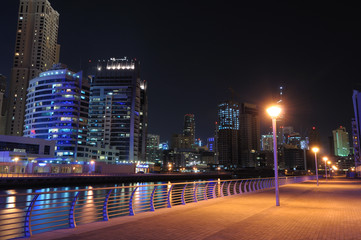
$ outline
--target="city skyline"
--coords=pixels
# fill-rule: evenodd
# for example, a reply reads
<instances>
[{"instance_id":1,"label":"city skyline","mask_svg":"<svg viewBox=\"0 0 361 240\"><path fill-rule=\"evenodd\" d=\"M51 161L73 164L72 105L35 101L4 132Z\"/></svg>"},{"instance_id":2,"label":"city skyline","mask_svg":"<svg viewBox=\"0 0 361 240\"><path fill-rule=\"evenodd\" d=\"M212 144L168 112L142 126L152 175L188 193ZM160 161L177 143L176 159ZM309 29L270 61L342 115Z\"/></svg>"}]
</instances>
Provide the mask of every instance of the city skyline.
<instances>
[{"instance_id":1,"label":"city skyline","mask_svg":"<svg viewBox=\"0 0 361 240\"><path fill-rule=\"evenodd\" d=\"M229 99L233 96L237 101L256 103L260 108L260 114L262 133L271 125L271 121L262 110L278 97L278 86L284 86L285 102L286 106L285 125L294 126L295 130L303 134L313 126L319 127L324 144L338 126L346 126L346 131L351 131L352 105L352 88L358 83L360 58L358 60L360 34L355 30L361 21L353 17L356 12L351 6L335 5L322 6L292 5L264 5L260 7L246 4L240 8L225 4L185 4L134 2L117 5L116 1L106 1L104 5L95 7L92 2L77 1L70 10L66 3L58 0L51 0L52 7L60 13L59 34L58 42L61 46L60 61L77 71L84 70L89 59L93 60L126 56L140 59L142 66L142 78L149 82L149 133L159 134L162 140L170 140L171 134L181 132L184 114L191 113L195 115L197 132L195 137L204 139L213 135L218 103ZM10 71L13 59L19 1L10 1L5 3L0 16L3 35L1 41L0 73L10 78ZM333 15L337 9L337 16Z\"/></svg>"}]
</instances>

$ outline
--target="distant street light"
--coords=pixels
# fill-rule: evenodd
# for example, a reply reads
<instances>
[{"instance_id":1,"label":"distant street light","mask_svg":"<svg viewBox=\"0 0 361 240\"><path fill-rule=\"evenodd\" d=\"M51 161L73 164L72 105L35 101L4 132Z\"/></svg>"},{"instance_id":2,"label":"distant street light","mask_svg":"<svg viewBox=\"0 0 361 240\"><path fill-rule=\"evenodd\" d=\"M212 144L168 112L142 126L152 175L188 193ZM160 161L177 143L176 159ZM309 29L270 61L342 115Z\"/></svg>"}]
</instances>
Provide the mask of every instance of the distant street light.
<instances>
[{"instance_id":1,"label":"distant street light","mask_svg":"<svg viewBox=\"0 0 361 240\"><path fill-rule=\"evenodd\" d=\"M312 150L315 154L315 160L316 172L317 186L319 186L318 179L318 168L317 164L318 166L317 161L317 152L319 152L319 148L317 147L313 147Z\"/></svg>"},{"instance_id":2,"label":"distant street light","mask_svg":"<svg viewBox=\"0 0 361 240\"><path fill-rule=\"evenodd\" d=\"M276 106L271 106L273 107L270 107L266 110L272 119L273 133L273 143L274 157L274 161L275 181L275 188L276 202L276 206L280 206L279 199L279 194L278 175L278 170L277 151L277 146L276 127L276 120L277 118L280 114L282 110L280 107Z\"/></svg>"},{"instance_id":3,"label":"distant street light","mask_svg":"<svg viewBox=\"0 0 361 240\"><path fill-rule=\"evenodd\" d=\"M326 182L327 180L327 165L328 157L323 157L323 159L325 162L325 168Z\"/></svg>"}]
</instances>

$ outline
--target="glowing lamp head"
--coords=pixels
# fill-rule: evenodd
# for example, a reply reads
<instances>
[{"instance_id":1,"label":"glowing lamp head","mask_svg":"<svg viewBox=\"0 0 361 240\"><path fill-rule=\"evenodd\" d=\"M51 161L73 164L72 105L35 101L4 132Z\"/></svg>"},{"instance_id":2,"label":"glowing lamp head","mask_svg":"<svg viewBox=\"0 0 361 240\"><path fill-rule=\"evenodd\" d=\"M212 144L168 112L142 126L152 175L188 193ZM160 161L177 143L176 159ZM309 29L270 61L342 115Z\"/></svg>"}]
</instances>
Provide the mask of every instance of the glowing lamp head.
<instances>
[{"instance_id":1,"label":"glowing lamp head","mask_svg":"<svg viewBox=\"0 0 361 240\"><path fill-rule=\"evenodd\" d=\"M91 164L93 165L95 162L94 160L91 160L90 163Z\"/></svg>"},{"instance_id":2,"label":"glowing lamp head","mask_svg":"<svg viewBox=\"0 0 361 240\"><path fill-rule=\"evenodd\" d=\"M270 107L266 110L267 112L271 117L272 118L277 118L280 114L282 110L280 107L276 106L272 106Z\"/></svg>"},{"instance_id":3,"label":"glowing lamp head","mask_svg":"<svg viewBox=\"0 0 361 240\"><path fill-rule=\"evenodd\" d=\"M338 168L334 165L331 167L335 170L338 170Z\"/></svg>"},{"instance_id":4,"label":"glowing lamp head","mask_svg":"<svg viewBox=\"0 0 361 240\"><path fill-rule=\"evenodd\" d=\"M318 147L314 147L313 146L312 151L315 153L319 152L319 148Z\"/></svg>"},{"instance_id":5,"label":"glowing lamp head","mask_svg":"<svg viewBox=\"0 0 361 240\"><path fill-rule=\"evenodd\" d=\"M331 161L327 161L327 164L330 165L331 163Z\"/></svg>"},{"instance_id":6,"label":"glowing lamp head","mask_svg":"<svg viewBox=\"0 0 361 240\"><path fill-rule=\"evenodd\" d=\"M328 157L323 157L323 159L326 163L328 161Z\"/></svg>"}]
</instances>

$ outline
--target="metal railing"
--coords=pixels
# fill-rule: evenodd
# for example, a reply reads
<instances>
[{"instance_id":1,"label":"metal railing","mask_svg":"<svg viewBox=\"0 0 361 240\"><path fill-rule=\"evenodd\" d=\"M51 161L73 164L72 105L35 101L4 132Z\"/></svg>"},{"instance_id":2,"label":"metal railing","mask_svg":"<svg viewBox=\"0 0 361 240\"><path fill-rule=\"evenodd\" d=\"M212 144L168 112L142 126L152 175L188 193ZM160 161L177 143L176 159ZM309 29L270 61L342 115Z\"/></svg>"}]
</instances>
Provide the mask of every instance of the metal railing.
<instances>
[{"instance_id":1,"label":"metal railing","mask_svg":"<svg viewBox=\"0 0 361 240\"><path fill-rule=\"evenodd\" d=\"M196 202L239 194L244 194L274 187L274 178L257 178L253 179L243 179L225 180L205 181L143 185L140 183L130 186L80 189L64 191L38 192L15 194L0 195L0 239L8 239L22 237L29 237L33 234L63 228L74 228L78 225L98 221L109 221L109 219L122 216L131 216L142 212L153 211L162 208L170 208L177 205L183 205ZM287 177L279 178L279 184L282 185L306 181L314 178L314 176L303 176L299 177Z\"/></svg>"}]
</instances>

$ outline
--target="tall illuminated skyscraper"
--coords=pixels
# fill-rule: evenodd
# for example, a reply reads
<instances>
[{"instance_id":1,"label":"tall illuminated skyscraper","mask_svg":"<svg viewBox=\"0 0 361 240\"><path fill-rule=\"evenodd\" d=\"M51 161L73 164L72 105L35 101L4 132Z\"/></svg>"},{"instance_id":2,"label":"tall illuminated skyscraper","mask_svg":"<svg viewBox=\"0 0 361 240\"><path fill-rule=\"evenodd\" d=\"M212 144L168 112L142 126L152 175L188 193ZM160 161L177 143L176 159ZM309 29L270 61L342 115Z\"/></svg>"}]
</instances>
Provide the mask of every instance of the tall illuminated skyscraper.
<instances>
[{"instance_id":1,"label":"tall illuminated skyscraper","mask_svg":"<svg viewBox=\"0 0 361 240\"><path fill-rule=\"evenodd\" d=\"M183 134L185 137L189 137L190 140L190 144L194 144L195 140L195 121L194 114L186 114L184 117L184 127Z\"/></svg>"},{"instance_id":2,"label":"tall illuminated skyscraper","mask_svg":"<svg viewBox=\"0 0 361 240\"><path fill-rule=\"evenodd\" d=\"M23 132L25 109L27 89L30 80L36 77L41 73L49 69L59 61L59 51L60 47L57 43L58 34L59 16L58 12L52 8L48 0L20 0L18 19L13 67L11 71L11 76L7 125L7 135L16 135L21 136Z\"/></svg>"},{"instance_id":3,"label":"tall illuminated skyscraper","mask_svg":"<svg viewBox=\"0 0 361 240\"><path fill-rule=\"evenodd\" d=\"M341 126L337 129L332 131L333 132L334 148L334 155L337 156L343 156L341 157L347 156L350 154L350 150L349 137L348 132L346 132L346 128Z\"/></svg>"},{"instance_id":4,"label":"tall illuminated skyscraper","mask_svg":"<svg viewBox=\"0 0 361 240\"><path fill-rule=\"evenodd\" d=\"M6 78L4 75L0 74L0 135L5 135L6 119L6 109L7 111L6 104L6 98L5 94L6 90Z\"/></svg>"},{"instance_id":5,"label":"tall illuminated skyscraper","mask_svg":"<svg viewBox=\"0 0 361 240\"><path fill-rule=\"evenodd\" d=\"M227 101L218 105L218 110L217 133L217 146L218 158L219 164L223 165L228 168L236 168L238 165L240 160L239 147L239 134L240 124L239 120L240 112L238 103L231 101Z\"/></svg>"},{"instance_id":6,"label":"tall illuminated skyscraper","mask_svg":"<svg viewBox=\"0 0 361 240\"><path fill-rule=\"evenodd\" d=\"M355 116L352 122L352 128L354 148L354 152L356 171L359 177L360 175L361 177L361 146L360 142L361 124L361 93L360 91L355 89L354 91L353 89L353 97L352 95L354 111Z\"/></svg>"},{"instance_id":7,"label":"tall illuminated skyscraper","mask_svg":"<svg viewBox=\"0 0 361 240\"><path fill-rule=\"evenodd\" d=\"M89 84L87 80L83 79L82 72L74 72L70 70L64 65L60 64L56 64L51 70L43 72L37 77L30 81L27 96L24 136L34 138L38 138L56 141L56 147L55 151L56 157L65 161L69 162L81 161L88 162L86 145L89 98Z\"/></svg>"},{"instance_id":8,"label":"tall illuminated skyscraper","mask_svg":"<svg viewBox=\"0 0 361 240\"><path fill-rule=\"evenodd\" d=\"M145 160L147 129L147 82L140 80L140 63L135 59L124 58L120 59L111 58L110 60L101 60L94 64L93 75L91 83L89 114L89 134L88 136L89 144L94 146L98 143L113 146L120 152L119 161L130 161Z\"/></svg>"}]
</instances>

